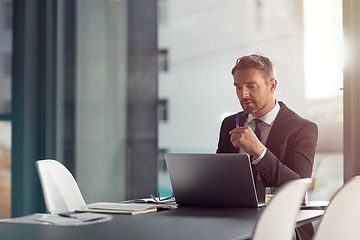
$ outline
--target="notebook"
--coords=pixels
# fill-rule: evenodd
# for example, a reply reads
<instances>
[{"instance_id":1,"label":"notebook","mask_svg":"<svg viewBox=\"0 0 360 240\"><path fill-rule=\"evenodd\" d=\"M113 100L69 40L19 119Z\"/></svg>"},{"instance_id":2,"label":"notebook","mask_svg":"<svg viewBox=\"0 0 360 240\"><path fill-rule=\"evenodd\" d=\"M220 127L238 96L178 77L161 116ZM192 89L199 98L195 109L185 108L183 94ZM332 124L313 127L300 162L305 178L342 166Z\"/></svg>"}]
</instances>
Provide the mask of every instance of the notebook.
<instances>
[{"instance_id":1,"label":"notebook","mask_svg":"<svg viewBox=\"0 0 360 240\"><path fill-rule=\"evenodd\" d=\"M182 206L213 207L259 207L265 204L259 203L254 182L250 159L248 155L244 154L199 154L177 153L166 153L165 159L176 203Z\"/></svg>"}]
</instances>

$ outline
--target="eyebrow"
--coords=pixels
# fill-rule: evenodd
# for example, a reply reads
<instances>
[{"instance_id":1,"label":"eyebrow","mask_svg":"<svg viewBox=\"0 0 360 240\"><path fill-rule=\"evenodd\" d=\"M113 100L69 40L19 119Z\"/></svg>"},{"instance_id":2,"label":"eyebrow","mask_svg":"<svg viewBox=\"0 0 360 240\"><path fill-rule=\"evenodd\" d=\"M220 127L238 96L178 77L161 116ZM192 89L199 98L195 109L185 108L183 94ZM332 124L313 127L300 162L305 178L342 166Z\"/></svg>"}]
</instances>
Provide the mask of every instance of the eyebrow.
<instances>
[{"instance_id":1,"label":"eyebrow","mask_svg":"<svg viewBox=\"0 0 360 240\"><path fill-rule=\"evenodd\" d=\"M258 83L254 82L247 82L244 84L242 85L248 85L255 84L255 85ZM234 85L235 86L239 86L240 84L234 82L233 86Z\"/></svg>"}]
</instances>

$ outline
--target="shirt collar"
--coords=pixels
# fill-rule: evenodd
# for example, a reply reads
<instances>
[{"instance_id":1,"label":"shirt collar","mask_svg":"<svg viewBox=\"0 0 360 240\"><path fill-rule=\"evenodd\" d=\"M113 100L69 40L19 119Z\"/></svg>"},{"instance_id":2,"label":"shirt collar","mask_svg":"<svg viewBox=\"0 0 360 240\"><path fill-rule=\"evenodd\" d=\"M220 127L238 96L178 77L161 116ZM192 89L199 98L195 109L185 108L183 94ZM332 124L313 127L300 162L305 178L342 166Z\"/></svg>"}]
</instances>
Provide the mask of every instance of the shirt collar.
<instances>
[{"instance_id":1,"label":"shirt collar","mask_svg":"<svg viewBox=\"0 0 360 240\"><path fill-rule=\"evenodd\" d=\"M260 118L258 118L269 125L272 125L277 115L280 110L280 106L278 102L276 100L276 103L273 109L269 112ZM252 120L256 118L251 114L249 114L247 119L246 122L248 123L252 121Z\"/></svg>"}]
</instances>

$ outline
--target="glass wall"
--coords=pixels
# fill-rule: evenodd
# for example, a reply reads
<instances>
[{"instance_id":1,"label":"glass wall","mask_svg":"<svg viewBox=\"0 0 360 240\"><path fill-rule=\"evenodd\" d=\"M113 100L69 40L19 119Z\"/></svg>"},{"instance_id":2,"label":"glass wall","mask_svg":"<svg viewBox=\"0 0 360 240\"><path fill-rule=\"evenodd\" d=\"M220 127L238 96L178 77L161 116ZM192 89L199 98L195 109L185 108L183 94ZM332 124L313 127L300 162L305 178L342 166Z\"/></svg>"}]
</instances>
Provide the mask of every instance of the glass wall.
<instances>
[{"instance_id":1,"label":"glass wall","mask_svg":"<svg viewBox=\"0 0 360 240\"><path fill-rule=\"evenodd\" d=\"M329 1L321 0L311 1L305 0L304 5L304 70L305 93L309 103L307 110L309 118L318 124L319 128L319 137L314 169L313 173L314 183L314 190L309 194L310 199L319 200L330 199L333 195L343 183L343 104L343 76L344 56L342 12L342 1ZM327 11L321 11L326 6Z\"/></svg>"},{"instance_id":2,"label":"glass wall","mask_svg":"<svg viewBox=\"0 0 360 240\"><path fill-rule=\"evenodd\" d=\"M73 172L86 202L107 201L118 201L131 198L148 197L156 192L157 120L157 93L156 56L157 52L156 17L156 1L96 0L81 0L77 1L60 1L59 8L60 23L59 30L60 40L58 53L59 57L58 104L57 156Z\"/></svg>"},{"instance_id":3,"label":"glass wall","mask_svg":"<svg viewBox=\"0 0 360 240\"><path fill-rule=\"evenodd\" d=\"M164 163L163 152L192 152L215 153L221 121L227 116L241 110L233 85L231 71L238 57L255 53L270 57L274 62L277 72L278 85L274 96L302 116L317 123L319 130L319 136L313 176L315 180L314 189L310 195L310 199L329 199L342 184L343 174L343 139L342 58L342 1L303 0L286 1L282 0L232 1L207 0L187 1L158 0L159 22L158 20L159 36L159 99L167 104L161 106L167 117L159 121L159 130L158 187L162 195L170 195L171 188Z\"/></svg>"},{"instance_id":4,"label":"glass wall","mask_svg":"<svg viewBox=\"0 0 360 240\"><path fill-rule=\"evenodd\" d=\"M0 121L0 218L9 218L11 213L11 121Z\"/></svg>"},{"instance_id":5,"label":"glass wall","mask_svg":"<svg viewBox=\"0 0 360 240\"><path fill-rule=\"evenodd\" d=\"M125 198L126 166L126 139L127 83L126 79L127 75L126 67L127 63L127 19L126 2L113 0L101 1L91 0L93 1L78 1L76 16L76 78L75 90L76 116L75 120L76 174L79 185L87 201L115 200Z\"/></svg>"},{"instance_id":6,"label":"glass wall","mask_svg":"<svg viewBox=\"0 0 360 240\"><path fill-rule=\"evenodd\" d=\"M56 67L46 65L44 71L56 69L56 80L44 77L42 65L47 60L37 56L37 71L28 87L41 90L45 86L56 90L54 96L37 96L37 90L29 98L36 98L31 106L46 105L40 110L39 119L52 120L45 130L45 138L36 143L40 150L54 134L56 149L56 159L64 163L73 173L87 202L124 200L129 198L146 197L159 191L162 196L172 194L164 159L164 152L197 152L212 153L216 152L220 124L224 117L241 110L236 96L230 71L238 57L254 53L266 55L274 61L277 71L278 87L276 91L276 99L283 101L300 115L317 123L319 127L319 138L314 170L314 190L309 197L313 199L328 199L342 183L343 144L342 53L342 10L341 1L310 0L225 0L130 0L64 0L60 1L46 1L40 9L24 3L36 17L38 10L43 16L50 17L42 12L56 4L56 28L49 23L49 29L56 29L56 52L51 46L43 55L50 56L56 55ZM11 96L11 80L10 76L11 42L11 0L1 0L0 55L0 132L0 166L5 166L5 174L1 169L0 184L6 184L5 189L10 189L9 181L1 177L9 178L11 140L11 120L10 116ZM54 35L44 33L34 36L31 43L50 39ZM53 104L44 105L44 99L54 100L56 110L53 118ZM18 167L22 169L24 158L20 157ZM28 51L28 59L33 59L33 51ZM33 167L32 160L26 159L28 166ZM24 186L25 194L32 186ZM23 32L30 33L27 24ZM50 108L51 113L49 118L46 113ZM46 85L55 82L56 87ZM24 185L19 177L19 186ZM36 81L43 77L41 84Z\"/></svg>"},{"instance_id":7,"label":"glass wall","mask_svg":"<svg viewBox=\"0 0 360 240\"><path fill-rule=\"evenodd\" d=\"M13 0L1 0L0 3L0 218L5 218L10 217L11 207L11 81L12 40L12 14Z\"/></svg>"}]
</instances>

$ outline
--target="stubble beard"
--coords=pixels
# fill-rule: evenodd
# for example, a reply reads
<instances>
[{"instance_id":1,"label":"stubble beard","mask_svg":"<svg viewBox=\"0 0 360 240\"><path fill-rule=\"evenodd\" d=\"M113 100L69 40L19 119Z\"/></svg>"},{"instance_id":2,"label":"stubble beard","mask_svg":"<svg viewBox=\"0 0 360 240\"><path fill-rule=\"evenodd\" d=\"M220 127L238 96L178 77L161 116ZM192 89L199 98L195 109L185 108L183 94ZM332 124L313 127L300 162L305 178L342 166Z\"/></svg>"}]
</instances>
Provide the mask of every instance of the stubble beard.
<instances>
[{"instance_id":1,"label":"stubble beard","mask_svg":"<svg viewBox=\"0 0 360 240\"><path fill-rule=\"evenodd\" d=\"M268 102L266 102L263 106L259 107L258 106L257 104L253 102L253 103L255 107L255 109L251 111L247 110L246 104L242 104L241 102L242 107L245 113L246 112L247 114L251 114L253 115L263 110L268 104Z\"/></svg>"}]
</instances>

